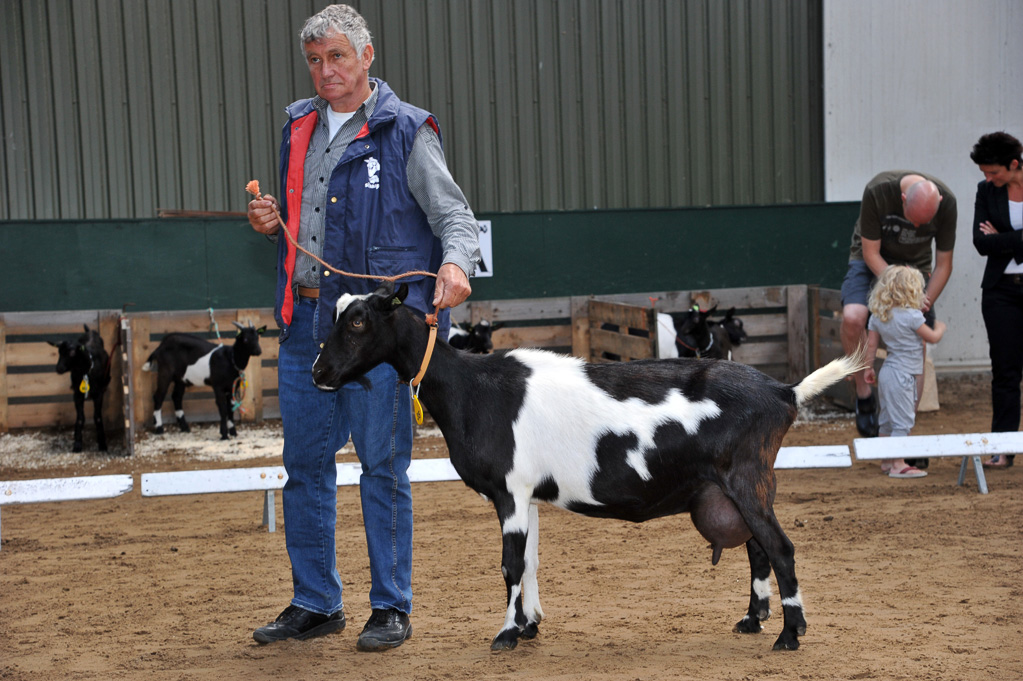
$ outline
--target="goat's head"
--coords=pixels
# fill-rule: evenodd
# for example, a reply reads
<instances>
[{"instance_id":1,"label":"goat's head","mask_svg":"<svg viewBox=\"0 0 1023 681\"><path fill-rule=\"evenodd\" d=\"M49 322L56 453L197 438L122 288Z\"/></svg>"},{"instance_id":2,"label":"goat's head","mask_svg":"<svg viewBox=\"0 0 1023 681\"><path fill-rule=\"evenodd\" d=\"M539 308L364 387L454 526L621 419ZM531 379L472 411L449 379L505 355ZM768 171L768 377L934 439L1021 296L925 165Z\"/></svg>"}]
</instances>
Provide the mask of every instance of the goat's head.
<instances>
[{"instance_id":1,"label":"goat's head","mask_svg":"<svg viewBox=\"0 0 1023 681\"><path fill-rule=\"evenodd\" d=\"M395 356L397 349L397 332L394 324L395 312L402 304L408 293L408 286L403 284L395 291L393 282L384 282L375 292L362 295L343 294L337 301L334 314L334 325L312 368L313 383L322 390L333 391L350 382L357 381L373 368Z\"/></svg>"},{"instance_id":2,"label":"goat's head","mask_svg":"<svg viewBox=\"0 0 1023 681\"><path fill-rule=\"evenodd\" d=\"M699 306L694 304L676 323L676 330L679 336L686 336L705 337L707 333L707 318L716 310L716 306L706 311L702 311Z\"/></svg>"},{"instance_id":3,"label":"goat's head","mask_svg":"<svg viewBox=\"0 0 1023 681\"><path fill-rule=\"evenodd\" d=\"M493 350L492 333L502 327L503 323L496 323L492 324L487 320L482 320L475 325L470 326L467 330L469 336L466 349L470 352L478 354L488 354Z\"/></svg>"},{"instance_id":4,"label":"goat's head","mask_svg":"<svg viewBox=\"0 0 1023 681\"><path fill-rule=\"evenodd\" d=\"M734 346L737 346L748 339L747 333L745 332L742 320L734 316L735 308L731 307L727 312L721 323L728 333L729 339Z\"/></svg>"},{"instance_id":5,"label":"goat's head","mask_svg":"<svg viewBox=\"0 0 1023 681\"><path fill-rule=\"evenodd\" d=\"M265 325L256 329L250 320L247 326L241 324L236 321L232 323L239 329L234 345L244 350L251 356L257 356L261 355L260 336L267 330Z\"/></svg>"},{"instance_id":6,"label":"goat's head","mask_svg":"<svg viewBox=\"0 0 1023 681\"><path fill-rule=\"evenodd\" d=\"M75 341L62 341L58 343L51 341L47 342L58 349L58 359L55 369L59 375L77 369L88 371L91 367L92 360L87 346L98 346L98 349L103 349L102 339L97 332L84 325L84 333Z\"/></svg>"}]
</instances>

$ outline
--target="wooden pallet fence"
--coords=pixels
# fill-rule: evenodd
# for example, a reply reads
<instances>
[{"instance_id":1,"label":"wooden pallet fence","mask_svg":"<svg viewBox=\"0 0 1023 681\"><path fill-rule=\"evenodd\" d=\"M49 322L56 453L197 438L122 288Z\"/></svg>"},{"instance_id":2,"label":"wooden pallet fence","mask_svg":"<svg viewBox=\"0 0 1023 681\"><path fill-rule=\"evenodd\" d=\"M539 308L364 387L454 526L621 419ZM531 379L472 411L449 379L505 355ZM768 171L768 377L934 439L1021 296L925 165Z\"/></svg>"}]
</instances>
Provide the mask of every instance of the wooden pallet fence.
<instances>
[{"instance_id":1,"label":"wooden pallet fence","mask_svg":"<svg viewBox=\"0 0 1023 681\"><path fill-rule=\"evenodd\" d=\"M594 300L589 303L588 315L590 352L586 360L599 363L657 358L658 337L657 312L651 307L640 307L626 304Z\"/></svg>"},{"instance_id":2,"label":"wooden pallet fence","mask_svg":"<svg viewBox=\"0 0 1023 681\"><path fill-rule=\"evenodd\" d=\"M0 313L0 433L13 428L58 427L73 426L76 416L69 374L58 375L55 370L59 352L46 341L76 340L84 332L83 325L100 332L105 348L112 355L111 370L112 381L104 400L103 419L108 438L119 432L123 424L121 417L123 394L120 385L121 366L119 350L113 349L117 343L120 312L116 310L91 310L85 311L29 312ZM92 434L92 401L86 399L86 447Z\"/></svg>"},{"instance_id":3,"label":"wooden pallet fence","mask_svg":"<svg viewBox=\"0 0 1023 681\"><path fill-rule=\"evenodd\" d=\"M717 319L733 306L749 337L747 341L733 350L733 359L753 366L781 380L797 381L810 372L811 361L809 347L813 340L813 328L809 315L810 287L803 285L790 286L655 292L593 297L595 301L622 304L672 315L684 313L697 303L703 310L717 307ZM656 318L648 332L656 349ZM573 354L586 357L590 356L589 348L582 354L575 347ZM588 324L593 327L599 320L590 319Z\"/></svg>"},{"instance_id":4,"label":"wooden pallet fence","mask_svg":"<svg viewBox=\"0 0 1023 681\"><path fill-rule=\"evenodd\" d=\"M573 320L576 301L588 302L588 297L559 297L551 298L477 301L469 301L452 310L452 322L477 324L484 319L492 323L499 322L506 325L492 334L495 352L522 347L547 349L558 352L576 354L573 336Z\"/></svg>"},{"instance_id":5,"label":"wooden pallet fence","mask_svg":"<svg viewBox=\"0 0 1023 681\"><path fill-rule=\"evenodd\" d=\"M256 327L267 325L267 331L260 341L262 355L251 358L245 373L247 386L238 416L239 422L260 422L266 418L279 418L279 404L276 396L278 347L277 328L270 308L254 309L230 309L216 310L211 314L209 310L171 311L132 313L126 316L126 335L130 337L131 355L127 362L128 390L131 405L127 417L136 431L152 427L153 417L152 396L156 386L156 372L142 370L144 365L163 337L172 332L188 333L207 338L210 342L231 345L238 332L233 321L245 325L251 323ZM193 386L186 389L184 407L189 422L219 422L219 414L210 386ZM172 431L175 427L174 409L169 390L162 407L162 418Z\"/></svg>"},{"instance_id":6,"label":"wooden pallet fence","mask_svg":"<svg viewBox=\"0 0 1023 681\"><path fill-rule=\"evenodd\" d=\"M753 366L783 381L796 382L815 368L841 355L839 291L811 286L783 286L527 299L469 301L452 311L452 321L475 323L484 320L505 325L492 335L496 352L522 347L540 348L570 354L592 361L607 361L617 358L636 359L656 356L657 312L679 315L696 303L705 309L717 306L718 318L734 306L750 338L733 351L733 359ZM117 341L119 326L123 344L113 359L113 385L104 411L108 430L126 427L132 443L135 431L151 427L155 374L141 368L166 333L183 332L211 337L210 310L121 313L108 310L59 313L7 313L0 316L0 429L74 424L74 411L67 377L55 375L56 351L44 341L80 334L83 322L99 328L109 351ZM240 420L246 422L279 417L277 394L277 329L270 308L214 310L212 318L225 343L233 342L236 330L231 322L268 326L261 343L263 354L252 361L246 373L249 383ZM211 389L200 386L187 389L185 409L190 422L209 422L219 420ZM169 395L164 404L163 419L173 429L173 408ZM832 389L832 397L841 404L849 385L843 383ZM117 389L121 374L125 383Z\"/></svg>"}]
</instances>

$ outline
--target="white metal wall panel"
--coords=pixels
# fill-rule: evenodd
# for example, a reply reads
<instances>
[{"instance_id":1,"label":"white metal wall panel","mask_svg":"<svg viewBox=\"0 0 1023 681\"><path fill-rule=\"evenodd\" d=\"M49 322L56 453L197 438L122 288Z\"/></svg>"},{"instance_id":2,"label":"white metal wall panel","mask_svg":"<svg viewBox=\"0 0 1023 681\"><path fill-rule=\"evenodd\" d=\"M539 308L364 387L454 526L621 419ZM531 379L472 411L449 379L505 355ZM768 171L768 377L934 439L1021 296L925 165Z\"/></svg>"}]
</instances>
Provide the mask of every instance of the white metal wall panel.
<instances>
[{"instance_id":1,"label":"white metal wall panel","mask_svg":"<svg viewBox=\"0 0 1023 681\"><path fill-rule=\"evenodd\" d=\"M1023 3L1018 0L824 0L825 154L825 184L827 201L859 200L865 183L877 172L888 169L911 169L929 172L942 179L956 195L959 213L953 275L937 304L938 315L949 323L949 331L933 353L937 367L964 367L989 366L987 338L980 310L980 282L985 263L972 246L972 219L976 185L983 177L968 156L974 143L984 133L1003 129L1023 138Z\"/></svg>"}]
</instances>

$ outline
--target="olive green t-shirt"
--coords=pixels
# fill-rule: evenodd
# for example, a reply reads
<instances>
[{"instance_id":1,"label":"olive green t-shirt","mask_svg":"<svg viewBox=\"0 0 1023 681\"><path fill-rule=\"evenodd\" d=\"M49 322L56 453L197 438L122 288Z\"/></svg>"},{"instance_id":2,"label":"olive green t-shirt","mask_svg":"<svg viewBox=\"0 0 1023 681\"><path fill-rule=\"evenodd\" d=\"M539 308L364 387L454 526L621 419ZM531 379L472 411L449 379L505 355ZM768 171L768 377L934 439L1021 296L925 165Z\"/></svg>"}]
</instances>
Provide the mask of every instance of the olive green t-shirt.
<instances>
[{"instance_id":1,"label":"olive green t-shirt","mask_svg":"<svg viewBox=\"0 0 1023 681\"><path fill-rule=\"evenodd\" d=\"M932 240L939 251L952 251L955 243L957 216L956 198L943 182L925 173L895 170L880 173L867 184L863 194L859 217L855 225L850 248L850 260L863 260L862 238L881 241L880 254L888 264L910 265L929 275L932 270ZM904 216L900 182L903 177L911 174L919 175L935 183L942 198L937 212L932 221L915 228Z\"/></svg>"}]
</instances>

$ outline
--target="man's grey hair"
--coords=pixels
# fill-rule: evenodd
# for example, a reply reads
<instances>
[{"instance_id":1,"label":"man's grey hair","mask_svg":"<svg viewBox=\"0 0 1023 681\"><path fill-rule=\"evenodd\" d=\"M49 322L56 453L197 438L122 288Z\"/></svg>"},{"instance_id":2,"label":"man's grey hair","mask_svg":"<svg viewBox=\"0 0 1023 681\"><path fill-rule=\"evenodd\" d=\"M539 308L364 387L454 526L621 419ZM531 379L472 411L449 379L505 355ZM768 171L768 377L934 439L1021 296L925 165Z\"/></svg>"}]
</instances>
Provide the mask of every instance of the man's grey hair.
<instances>
[{"instance_id":1,"label":"man's grey hair","mask_svg":"<svg viewBox=\"0 0 1023 681\"><path fill-rule=\"evenodd\" d=\"M327 7L307 19L300 33L300 38L302 46L309 42L322 39L333 33L341 33L346 37L358 56L362 55L366 46L372 43L371 35L365 19L352 7L342 4L334 4Z\"/></svg>"}]
</instances>

